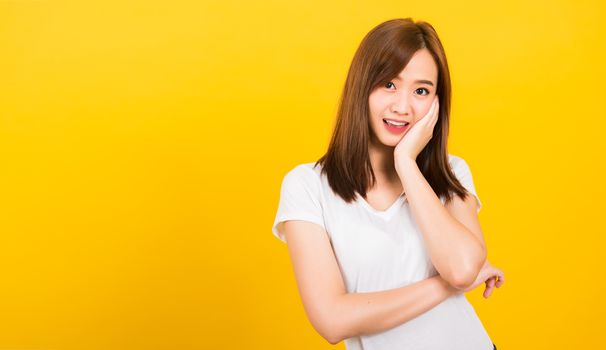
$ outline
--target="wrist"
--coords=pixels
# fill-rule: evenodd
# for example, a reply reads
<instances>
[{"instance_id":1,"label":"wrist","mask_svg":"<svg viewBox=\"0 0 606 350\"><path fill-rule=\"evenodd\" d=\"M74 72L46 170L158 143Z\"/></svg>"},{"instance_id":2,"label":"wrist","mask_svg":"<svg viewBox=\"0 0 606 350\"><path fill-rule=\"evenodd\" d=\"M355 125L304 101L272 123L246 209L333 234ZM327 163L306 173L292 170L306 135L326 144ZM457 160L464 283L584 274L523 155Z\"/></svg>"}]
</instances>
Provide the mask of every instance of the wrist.
<instances>
[{"instance_id":1,"label":"wrist","mask_svg":"<svg viewBox=\"0 0 606 350\"><path fill-rule=\"evenodd\" d=\"M396 171L401 178L403 174L405 174L408 169L412 169L417 166L416 160L411 158L405 157L407 158L400 158L395 164Z\"/></svg>"}]
</instances>

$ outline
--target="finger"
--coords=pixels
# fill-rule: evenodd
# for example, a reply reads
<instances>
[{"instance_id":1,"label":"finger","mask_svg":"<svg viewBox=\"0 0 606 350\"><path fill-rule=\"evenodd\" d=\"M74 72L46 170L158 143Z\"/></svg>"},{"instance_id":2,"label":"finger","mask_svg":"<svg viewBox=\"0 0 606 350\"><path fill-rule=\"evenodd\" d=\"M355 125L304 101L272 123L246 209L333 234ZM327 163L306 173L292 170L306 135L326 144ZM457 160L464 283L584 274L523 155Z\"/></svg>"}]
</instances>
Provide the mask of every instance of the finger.
<instances>
[{"instance_id":1,"label":"finger","mask_svg":"<svg viewBox=\"0 0 606 350\"><path fill-rule=\"evenodd\" d=\"M486 281L486 286L490 288L494 288L496 282L496 278L494 277L492 277Z\"/></svg>"},{"instance_id":2,"label":"finger","mask_svg":"<svg viewBox=\"0 0 606 350\"><path fill-rule=\"evenodd\" d=\"M495 269L496 271L495 270L496 274L496 278L497 277L500 279L498 280L503 280L504 283L504 273L503 271L499 269Z\"/></svg>"},{"instance_id":3,"label":"finger","mask_svg":"<svg viewBox=\"0 0 606 350\"><path fill-rule=\"evenodd\" d=\"M494 291L497 280L496 277L492 277L488 282L488 285L490 289L490 293L492 293Z\"/></svg>"},{"instance_id":4,"label":"finger","mask_svg":"<svg viewBox=\"0 0 606 350\"><path fill-rule=\"evenodd\" d=\"M436 102L436 108L431 119L431 123L432 127L436 125L438 123L438 119L440 115L440 103L438 102Z\"/></svg>"},{"instance_id":5,"label":"finger","mask_svg":"<svg viewBox=\"0 0 606 350\"><path fill-rule=\"evenodd\" d=\"M434 114L436 116L440 115L439 114L439 99L436 97L435 103Z\"/></svg>"},{"instance_id":6,"label":"finger","mask_svg":"<svg viewBox=\"0 0 606 350\"><path fill-rule=\"evenodd\" d=\"M490 288L491 290L490 281L492 279L489 279L485 281L485 285L486 287L483 293L484 298L487 298L490 294Z\"/></svg>"},{"instance_id":7,"label":"finger","mask_svg":"<svg viewBox=\"0 0 606 350\"><path fill-rule=\"evenodd\" d=\"M431 117L435 109L437 101L437 96L432 103L430 109L425 116L426 117ZM423 119L425 119L424 117Z\"/></svg>"},{"instance_id":8,"label":"finger","mask_svg":"<svg viewBox=\"0 0 606 350\"><path fill-rule=\"evenodd\" d=\"M487 286L483 294L484 298L488 298L492 293L492 291L494 287L489 285L488 284L487 282Z\"/></svg>"},{"instance_id":9,"label":"finger","mask_svg":"<svg viewBox=\"0 0 606 350\"><path fill-rule=\"evenodd\" d=\"M426 126L427 127L433 129L436 120L435 115L436 117L437 103L437 98L435 98L430 109L423 119L421 121L425 120L424 122Z\"/></svg>"},{"instance_id":10,"label":"finger","mask_svg":"<svg viewBox=\"0 0 606 350\"><path fill-rule=\"evenodd\" d=\"M498 288L503 285L505 281L504 276L504 272L503 274L502 270L498 276L499 276L498 282L497 280L496 287Z\"/></svg>"},{"instance_id":11,"label":"finger","mask_svg":"<svg viewBox=\"0 0 606 350\"><path fill-rule=\"evenodd\" d=\"M436 122L437 123L439 116L439 102L436 98L436 104L432 120L432 126L435 126Z\"/></svg>"},{"instance_id":12,"label":"finger","mask_svg":"<svg viewBox=\"0 0 606 350\"><path fill-rule=\"evenodd\" d=\"M493 285L496 283L497 277L495 276L492 277L487 280L487 284L488 282L491 286L495 286Z\"/></svg>"}]
</instances>

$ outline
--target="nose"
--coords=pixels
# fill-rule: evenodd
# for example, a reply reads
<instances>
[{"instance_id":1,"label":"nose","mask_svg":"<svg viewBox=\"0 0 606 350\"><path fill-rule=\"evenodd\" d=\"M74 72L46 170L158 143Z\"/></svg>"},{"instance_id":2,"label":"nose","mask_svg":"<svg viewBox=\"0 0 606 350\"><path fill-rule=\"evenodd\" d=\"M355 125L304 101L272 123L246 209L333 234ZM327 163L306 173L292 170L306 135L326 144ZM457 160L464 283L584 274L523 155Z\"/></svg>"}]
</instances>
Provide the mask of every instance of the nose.
<instances>
[{"instance_id":1,"label":"nose","mask_svg":"<svg viewBox=\"0 0 606 350\"><path fill-rule=\"evenodd\" d=\"M395 114L409 114L410 104L408 100L410 96L403 91L402 92L395 94L394 95L393 100L391 104L391 112Z\"/></svg>"}]
</instances>

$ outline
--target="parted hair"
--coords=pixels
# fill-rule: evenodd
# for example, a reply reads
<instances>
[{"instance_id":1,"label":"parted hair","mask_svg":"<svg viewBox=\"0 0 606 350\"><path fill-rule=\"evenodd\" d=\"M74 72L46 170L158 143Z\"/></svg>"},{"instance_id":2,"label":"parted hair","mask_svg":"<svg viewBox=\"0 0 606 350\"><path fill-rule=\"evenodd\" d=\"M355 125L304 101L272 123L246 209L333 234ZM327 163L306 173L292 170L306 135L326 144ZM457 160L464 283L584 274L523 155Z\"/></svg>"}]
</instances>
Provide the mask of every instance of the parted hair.
<instances>
[{"instance_id":1,"label":"parted hair","mask_svg":"<svg viewBox=\"0 0 606 350\"><path fill-rule=\"evenodd\" d=\"M451 100L451 80L445 52L436 32L430 23L422 21L414 21L410 18L388 20L376 26L363 38L353 57L340 98L333 131L327 152L315 163L314 167L320 165L333 191L348 203L356 199L356 191L365 199L367 190L375 184L376 178L371 165L368 148L371 137L369 99L370 93L376 88L389 82L399 74L418 50L427 49L431 54L438 68L437 93L440 103L438 120L434 128L432 138L415 159L420 170L438 197L444 195L446 202L452 200L453 192L462 199L466 199L467 191L460 183L449 166L447 146Z\"/></svg>"}]
</instances>

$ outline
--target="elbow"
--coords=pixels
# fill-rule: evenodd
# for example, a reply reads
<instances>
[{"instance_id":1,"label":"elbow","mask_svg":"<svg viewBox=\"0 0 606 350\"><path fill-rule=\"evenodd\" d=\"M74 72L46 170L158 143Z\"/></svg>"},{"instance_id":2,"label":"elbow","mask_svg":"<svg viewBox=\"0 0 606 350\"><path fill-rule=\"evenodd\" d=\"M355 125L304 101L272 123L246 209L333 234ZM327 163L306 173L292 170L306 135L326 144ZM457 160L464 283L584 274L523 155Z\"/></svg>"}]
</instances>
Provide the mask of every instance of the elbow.
<instances>
[{"instance_id":1,"label":"elbow","mask_svg":"<svg viewBox=\"0 0 606 350\"><path fill-rule=\"evenodd\" d=\"M354 329L354 314L351 314L354 310L348 300L348 294L346 293L334 299L330 304L333 307L327 308L331 310L323 315L325 315L321 335L332 345L336 345L348 338L352 337L358 333Z\"/></svg>"},{"instance_id":2,"label":"elbow","mask_svg":"<svg viewBox=\"0 0 606 350\"><path fill-rule=\"evenodd\" d=\"M343 317L341 317L342 313L338 312L337 308L329 308L324 307L322 313L315 314L318 316L310 320L313 326L317 333L329 343L335 345L342 341L344 338L341 331L341 326Z\"/></svg>"},{"instance_id":3,"label":"elbow","mask_svg":"<svg viewBox=\"0 0 606 350\"><path fill-rule=\"evenodd\" d=\"M483 266L486 260L486 254L485 250L482 250L478 258L472 261L468 261L464 266L466 266L457 270L457 272L453 273L449 281L451 285L457 289L461 290L465 290L473 285Z\"/></svg>"},{"instance_id":4,"label":"elbow","mask_svg":"<svg viewBox=\"0 0 606 350\"><path fill-rule=\"evenodd\" d=\"M332 345L336 345L347 338L349 338L343 334L344 333L338 331L337 328L336 328L329 332L329 336L325 337L326 340Z\"/></svg>"},{"instance_id":5,"label":"elbow","mask_svg":"<svg viewBox=\"0 0 606 350\"><path fill-rule=\"evenodd\" d=\"M328 317L328 321L325 325L324 332L324 337L330 344L335 345L348 338L347 332L343 330L347 327L346 323L349 318L347 316L342 309L338 309L334 308L332 315Z\"/></svg>"},{"instance_id":6,"label":"elbow","mask_svg":"<svg viewBox=\"0 0 606 350\"><path fill-rule=\"evenodd\" d=\"M460 291L464 291L473 285L479 273L479 270L473 271L470 269L458 269L456 272L452 272L449 278L444 278L450 285Z\"/></svg>"},{"instance_id":7,"label":"elbow","mask_svg":"<svg viewBox=\"0 0 606 350\"><path fill-rule=\"evenodd\" d=\"M335 338L324 338L332 345L336 345L342 340L337 337L333 337Z\"/></svg>"},{"instance_id":8,"label":"elbow","mask_svg":"<svg viewBox=\"0 0 606 350\"><path fill-rule=\"evenodd\" d=\"M455 288L461 291L465 290L471 286L475 281L476 275L467 274L465 275L458 276L452 279L451 278L450 284Z\"/></svg>"},{"instance_id":9,"label":"elbow","mask_svg":"<svg viewBox=\"0 0 606 350\"><path fill-rule=\"evenodd\" d=\"M319 334L329 343L332 345L336 345L343 340L339 332L338 331L338 327L336 327L336 317L331 317L329 316L327 320L324 321L322 325L317 325L319 326L314 327Z\"/></svg>"}]
</instances>

